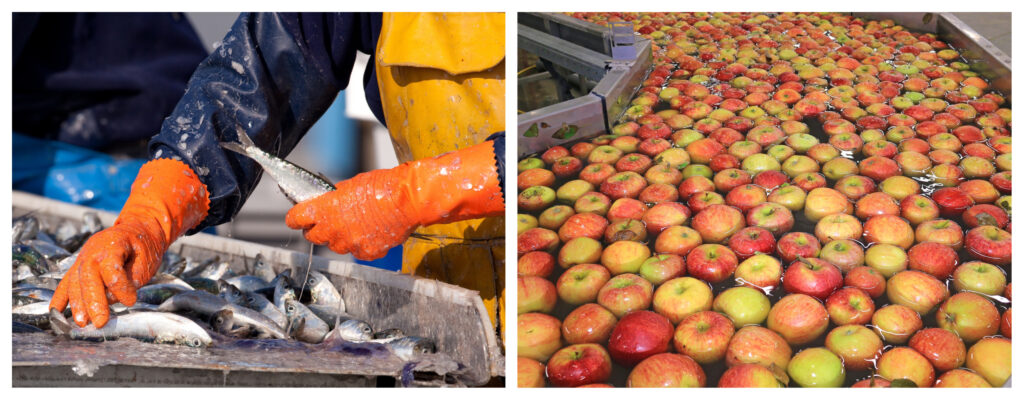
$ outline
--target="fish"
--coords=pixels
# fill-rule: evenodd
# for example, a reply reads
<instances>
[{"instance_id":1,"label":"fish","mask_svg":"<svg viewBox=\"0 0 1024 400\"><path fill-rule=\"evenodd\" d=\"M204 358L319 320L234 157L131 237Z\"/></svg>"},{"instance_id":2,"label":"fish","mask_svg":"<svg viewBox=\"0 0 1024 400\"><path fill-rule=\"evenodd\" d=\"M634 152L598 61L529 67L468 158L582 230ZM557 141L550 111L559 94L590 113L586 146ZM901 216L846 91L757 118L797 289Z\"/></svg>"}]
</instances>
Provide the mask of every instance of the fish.
<instances>
[{"instance_id":1,"label":"fish","mask_svg":"<svg viewBox=\"0 0 1024 400\"><path fill-rule=\"evenodd\" d=\"M271 319L281 327L286 327L288 323L288 319L282 310L275 306L272 302L262 295L252 292L243 292L245 296L244 307L257 311Z\"/></svg>"},{"instance_id":2,"label":"fish","mask_svg":"<svg viewBox=\"0 0 1024 400\"><path fill-rule=\"evenodd\" d=\"M269 153L258 147L240 126L236 126L237 142L220 142L220 146L225 149L242 155L256 162L275 180L283 194L294 204L300 203L317 197L336 189L328 180L301 167Z\"/></svg>"},{"instance_id":3,"label":"fish","mask_svg":"<svg viewBox=\"0 0 1024 400\"><path fill-rule=\"evenodd\" d=\"M390 328L373 333L373 339L383 340L387 340L394 339L401 337L406 336L404 332L397 328Z\"/></svg>"},{"instance_id":4,"label":"fish","mask_svg":"<svg viewBox=\"0 0 1024 400\"><path fill-rule=\"evenodd\" d=\"M153 304L138 301L130 307L120 303L116 303L109 306L112 313L119 314L127 312L136 311L158 311L159 305Z\"/></svg>"},{"instance_id":5,"label":"fish","mask_svg":"<svg viewBox=\"0 0 1024 400\"><path fill-rule=\"evenodd\" d=\"M193 290L195 289L186 284L168 283L159 283L157 284L150 284L142 287L137 290L136 294L138 302L159 305L171 297L177 294Z\"/></svg>"},{"instance_id":6,"label":"fish","mask_svg":"<svg viewBox=\"0 0 1024 400\"><path fill-rule=\"evenodd\" d=\"M197 290L205 291L211 294L219 294L219 288L216 280L205 278L201 278L195 277L193 278L185 278L185 283Z\"/></svg>"},{"instance_id":7,"label":"fish","mask_svg":"<svg viewBox=\"0 0 1024 400\"><path fill-rule=\"evenodd\" d=\"M173 275L165 273L158 273L151 278L148 284L173 284L181 286L186 286L194 289L193 287L183 280Z\"/></svg>"},{"instance_id":8,"label":"fish","mask_svg":"<svg viewBox=\"0 0 1024 400\"><path fill-rule=\"evenodd\" d=\"M72 255L65 249L55 244L46 242L46 241L35 239L31 239L21 242L31 247L48 260L54 263Z\"/></svg>"},{"instance_id":9,"label":"fish","mask_svg":"<svg viewBox=\"0 0 1024 400\"><path fill-rule=\"evenodd\" d=\"M372 340L374 335L372 329L369 324L364 321L354 319L350 319L340 323L325 337L325 341L341 339L352 342L364 342Z\"/></svg>"},{"instance_id":10,"label":"fish","mask_svg":"<svg viewBox=\"0 0 1024 400\"><path fill-rule=\"evenodd\" d=\"M220 260L219 256L215 256L207 259L197 261L186 257L186 265L184 269L181 273L176 275L180 276L185 279L195 277L204 270L219 262Z\"/></svg>"},{"instance_id":11,"label":"fish","mask_svg":"<svg viewBox=\"0 0 1024 400\"><path fill-rule=\"evenodd\" d=\"M93 235L104 229L103 224L99 216L96 212L88 211L83 213L82 220L82 227L81 232L89 236Z\"/></svg>"},{"instance_id":12,"label":"fish","mask_svg":"<svg viewBox=\"0 0 1024 400\"><path fill-rule=\"evenodd\" d=\"M81 231L74 223L69 220L64 220L59 223L55 232L55 242L60 246L66 249L78 249L85 241L89 237L89 233Z\"/></svg>"},{"instance_id":13,"label":"fish","mask_svg":"<svg viewBox=\"0 0 1024 400\"><path fill-rule=\"evenodd\" d=\"M352 319L352 316L351 316L336 306L326 306L314 304L308 304L307 307L319 318L327 323L332 330L339 323L346 320Z\"/></svg>"},{"instance_id":14,"label":"fish","mask_svg":"<svg viewBox=\"0 0 1024 400\"><path fill-rule=\"evenodd\" d=\"M343 313L347 310L340 292L328 278L323 274L314 270L310 270L306 285L309 289L311 294L312 304L334 308Z\"/></svg>"},{"instance_id":15,"label":"fish","mask_svg":"<svg viewBox=\"0 0 1024 400\"><path fill-rule=\"evenodd\" d=\"M290 270L285 270L275 278L274 289L272 295L273 304L284 312L284 301L287 299L296 299L296 297L290 277Z\"/></svg>"},{"instance_id":16,"label":"fish","mask_svg":"<svg viewBox=\"0 0 1024 400\"><path fill-rule=\"evenodd\" d=\"M40 288L44 289L55 290L60 280L56 279L34 276L18 281L14 288Z\"/></svg>"},{"instance_id":17,"label":"fish","mask_svg":"<svg viewBox=\"0 0 1024 400\"><path fill-rule=\"evenodd\" d=\"M55 240L46 232L41 230L37 234L34 240L36 240L52 245L59 246ZM63 245L59 247L64 248Z\"/></svg>"},{"instance_id":18,"label":"fish","mask_svg":"<svg viewBox=\"0 0 1024 400\"><path fill-rule=\"evenodd\" d=\"M40 300L49 302L51 300L55 290L33 287L24 287L22 288L16 288L11 291L15 295L28 297Z\"/></svg>"},{"instance_id":19,"label":"fish","mask_svg":"<svg viewBox=\"0 0 1024 400\"><path fill-rule=\"evenodd\" d=\"M33 272L32 268L24 264L20 264L13 267L12 272L12 282L19 282L23 280L36 277L36 276Z\"/></svg>"},{"instance_id":20,"label":"fish","mask_svg":"<svg viewBox=\"0 0 1024 400\"><path fill-rule=\"evenodd\" d=\"M219 289L218 294L219 297L232 304L240 305L244 306L245 300L245 295L238 287L222 279L217 281Z\"/></svg>"},{"instance_id":21,"label":"fish","mask_svg":"<svg viewBox=\"0 0 1024 400\"><path fill-rule=\"evenodd\" d=\"M21 295L17 294L12 294L12 307L15 307L23 305L41 302L46 301L40 299Z\"/></svg>"},{"instance_id":22,"label":"fish","mask_svg":"<svg viewBox=\"0 0 1024 400\"><path fill-rule=\"evenodd\" d=\"M56 268L55 272L59 272L62 274L66 273L74 265L80 252L76 252L67 257L60 260L55 263Z\"/></svg>"},{"instance_id":23,"label":"fish","mask_svg":"<svg viewBox=\"0 0 1024 400\"><path fill-rule=\"evenodd\" d=\"M432 339L415 336L403 336L383 343L394 353L394 354L405 361L409 361L422 354L433 354L437 352L436 344Z\"/></svg>"},{"instance_id":24,"label":"fish","mask_svg":"<svg viewBox=\"0 0 1024 400\"><path fill-rule=\"evenodd\" d=\"M21 323L16 321L12 321L12 333L31 333L44 332L43 330L32 325Z\"/></svg>"},{"instance_id":25,"label":"fish","mask_svg":"<svg viewBox=\"0 0 1024 400\"><path fill-rule=\"evenodd\" d=\"M158 274L167 274L175 276L179 276L184 270L187 264L187 260L176 252L167 251L162 258L161 266L158 269Z\"/></svg>"},{"instance_id":26,"label":"fish","mask_svg":"<svg viewBox=\"0 0 1024 400\"><path fill-rule=\"evenodd\" d=\"M236 325L234 321L234 314L232 310L226 308L215 313L210 319L210 327L216 332L225 335L236 337L248 337L254 334L252 327L245 325Z\"/></svg>"},{"instance_id":27,"label":"fish","mask_svg":"<svg viewBox=\"0 0 1024 400\"><path fill-rule=\"evenodd\" d=\"M328 324L319 318L303 304L293 298L284 299L284 312L288 319L288 330L295 339L309 343L321 343L330 331Z\"/></svg>"},{"instance_id":28,"label":"fish","mask_svg":"<svg viewBox=\"0 0 1024 400\"><path fill-rule=\"evenodd\" d=\"M30 213L14 219L12 226L12 244L16 244L36 237L40 230L40 225L38 220Z\"/></svg>"},{"instance_id":29,"label":"fish","mask_svg":"<svg viewBox=\"0 0 1024 400\"><path fill-rule=\"evenodd\" d=\"M267 287L270 285L268 281L253 275L238 275L222 279L242 291L256 291Z\"/></svg>"},{"instance_id":30,"label":"fish","mask_svg":"<svg viewBox=\"0 0 1024 400\"><path fill-rule=\"evenodd\" d=\"M102 341L117 338L128 337L147 342L162 344L170 344L183 345L191 347L205 347L211 344L213 340L207 332L199 325L187 318L173 313L153 311L141 312L131 312L119 315L113 315L102 328L97 328L91 324L84 327L79 327L68 322L61 313L54 310L49 313L50 324L59 335L63 335L76 340L87 340Z\"/></svg>"},{"instance_id":31,"label":"fish","mask_svg":"<svg viewBox=\"0 0 1024 400\"><path fill-rule=\"evenodd\" d=\"M257 253L252 266L252 271L253 275L268 282L270 282L277 276L273 268L265 259L261 253Z\"/></svg>"},{"instance_id":32,"label":"fish","mask_svg":"<svg viewBox=\"0 0 1024 400\"><path fill-rule=\"evenodd\" d=\"M33 247L23 243L17 243L12 246L12 260L14 266L25 265L29 267L34 275L41 275L51 271L51 267L49 261Z\"/></svg>"},{"instance_id":33,"label":"fish","mask_svg":"<svg viewBox=\"0 0 1024 400\"><path fill-rule=\"evenodd\" d=\"M288 339L287 333L273 321L259 312L232 304L217 296L201 290L194 290L175 295L168 299L158 307L159 311L167 312L190 311L208 318L212 316L217 312L226 308L230 309L234 315L234 321L236 325L246 325L259 332L261 337L271 337L279 339Z\"/></svg>"},{"instance_id":34,"label":"fish","mask_svg":"<svg viewBox=\"0 0 1024 400\"><path fill-rule=\"evenodd\" d=\"M12 308L12 320L46 329L49 325L49 321L48 317L49 311L49 302L43 302L42 301L16 306Z\"/></svg>"}]
</instances>

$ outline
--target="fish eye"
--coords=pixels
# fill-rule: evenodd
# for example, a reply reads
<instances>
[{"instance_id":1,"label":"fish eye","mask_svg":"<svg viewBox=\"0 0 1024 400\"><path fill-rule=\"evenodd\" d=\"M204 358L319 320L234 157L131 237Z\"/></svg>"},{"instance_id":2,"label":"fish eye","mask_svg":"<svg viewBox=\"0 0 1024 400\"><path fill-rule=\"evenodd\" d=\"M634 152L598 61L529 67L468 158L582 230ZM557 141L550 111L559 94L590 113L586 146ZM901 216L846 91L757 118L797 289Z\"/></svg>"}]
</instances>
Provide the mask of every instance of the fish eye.
<instances>
[{"instance_id":1,"label":"fish eye","mask_svg":"<svg viewBox=\"0 0 1024 400\"><path fill-rule=\"evenodd\" d=\"M372 330L368 327L364 327L363 330L364 333L372 333Z\"/></svg>"},{"instance_id":2,"label":"fish eye","mask_svg":"<svg viewBox=\"0 0 1024 400\"><path fill-rule=\"evenodd\" d=\"M199 347L201 344L201 342L199 338L193 338L191 341L191 345L194 347Z\"/></svg>"},{"instance_id":3,"label":"fish eye","mask_svg":"<svg viewBox=\"0 0 1024 400\"><path fill-rule=\"evenodd\" d=\"M316 283L316 278L314 277L310 277L308 281L309 284L312 285Z\"/></svg>"},{"instance_id":4,"label":"fish eye","mask_svg":"<svg viewBox=\"0 0 1024 400\"><path fill-rule=\"evenodd\" d=\"M286 307L287 312L291 313L295 312L295 307L294 305L290 305Z\"/></svg>"},{"instance_id":5,"label":"fish eye","mask_svg":"<svg viewBox=\"0 0 1024 400\"><path fill-rule=\"evenodd\" d=\"M254 303L256 301L255 297L250 296L250 297L247 298L247 301L250 303Z\"/></svg>"}]
</instances>

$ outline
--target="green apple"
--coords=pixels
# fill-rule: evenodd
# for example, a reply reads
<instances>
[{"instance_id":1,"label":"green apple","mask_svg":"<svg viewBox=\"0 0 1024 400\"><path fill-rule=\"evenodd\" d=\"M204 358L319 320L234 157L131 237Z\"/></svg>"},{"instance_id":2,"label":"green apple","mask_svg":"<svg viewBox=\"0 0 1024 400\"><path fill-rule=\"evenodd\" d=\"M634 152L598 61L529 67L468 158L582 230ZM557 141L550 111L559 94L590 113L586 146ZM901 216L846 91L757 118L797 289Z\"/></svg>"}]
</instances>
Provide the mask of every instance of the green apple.
<instances>
[{"instance_id":1,"label":"green apple","mask_svg":"<svg viewBox=\"0 0 1024 400\"><path fill-rule=\"evenodd\" d=\"M796 354L791 360L787 368L788 373L791 379L802 387L841 387L845 380L846 374L842 359L834 353L823 347L807 348Z\"/></svg>"},{"instance_id":2,"label":"green apple","mask_svg":"<svg viewBox=\"0 0 1024 400\"><path fill-rule=\"evenodd\" d=\"M594 190L594 185L584 180L578 179L567 182L558 188L556 192L556 198L559 203L564 204L573 204L581 197L585 194Z\"/></svg>"},{"instance_id":3,"label":"green apple","mask_svg":"<svg viewBox=\"0 0 1024 400\"><path fill-rule=\"evenodd\" d=\"M865 264L879 272L888 279L898 273L907 269L908 259L906 252L900 247L890 244L874 244L865 251Z\"/></svg>"},{"instance_id":4,"label":"green apple","mask_svg":"<svg viewBox=\"0 0 1024 400\"><path fill-rule=\"evenodd\" d=\"M763 323L767 317L771 306L770 301L766 295L759 290L744 286L729 288L719 294L715 299L713 303L713 310L721 313L730 318L737 329L747 325L757 325Z\"/></svg>"},{"instance_id":5,"label":"green apple","mask_svg":"<svg viewBox=\"0 0 1024 400\"><path fill-rule=\"evenodd\" d=\"M517 214L517 235L521 234L527 230L538 226L538 222L537 218L531 215L527 214Z\"/></svg>"},{"instance_id":6,"label":"green apple","mask_svg":"<svg viewBox=\"0 0 1024 400\"><path fill-rule=\"evenodd\" d=\"M1001 295L1006 285L1006 276L1002 269L992 264L979 261L971 261L961 265L955 269L952 275L954 288L958 291L968 291L980 293L991 296L996 296Z\"/></svg>"}]
</instances>

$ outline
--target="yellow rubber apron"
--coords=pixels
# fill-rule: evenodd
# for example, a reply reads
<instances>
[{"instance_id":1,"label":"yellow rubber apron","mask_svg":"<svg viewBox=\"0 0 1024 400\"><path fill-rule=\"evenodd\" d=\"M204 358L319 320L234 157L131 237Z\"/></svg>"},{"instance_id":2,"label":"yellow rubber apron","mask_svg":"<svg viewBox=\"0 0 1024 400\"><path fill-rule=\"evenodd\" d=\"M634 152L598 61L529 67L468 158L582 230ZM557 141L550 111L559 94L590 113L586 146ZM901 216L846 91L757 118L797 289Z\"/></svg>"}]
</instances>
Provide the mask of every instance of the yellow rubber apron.
<instances>
[{"instance_id":1,"label":"yellow rubber apron","mask_svg":"<svg viewBox=\"0 0 1024 400\"><path fill-rule=\"evenodd\" d=\"M403 162L430 157L483 142L490 134L504 130L505 104L505 69L504 56L505 16L501 13L384 13L382 30L377 44L375 64L385 119L399 160ZM504 292L504 217L495 217L428 226L416 230L424 238L411 238L405 242L403 272L443 281L479 292L499 334L503 334Z\"/></svg>"}]
</instances>

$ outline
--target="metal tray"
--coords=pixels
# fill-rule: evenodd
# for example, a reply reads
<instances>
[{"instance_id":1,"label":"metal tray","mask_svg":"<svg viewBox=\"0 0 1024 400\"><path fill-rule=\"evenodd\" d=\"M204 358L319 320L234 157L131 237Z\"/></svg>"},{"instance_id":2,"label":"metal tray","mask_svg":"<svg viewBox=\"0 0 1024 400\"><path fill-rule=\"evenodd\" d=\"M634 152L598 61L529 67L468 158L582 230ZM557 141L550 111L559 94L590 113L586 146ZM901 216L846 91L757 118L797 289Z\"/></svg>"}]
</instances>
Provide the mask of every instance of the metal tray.
<instances>
[{"instance_id":1,"label":"metal tray","mask_svg":"<svg viewBox=\"0 0 1024 400\"><path fill-rule=\"evenodd\" d=\"M504 376L504 356L485 308L477 292L441 282L314 256L311 267L325 273L341 291L349 312L374 327L396 327L408 333L432 338L438 342L438 356L407 363L390 354L384 355L362 350L312 353L294 349L211 348L202 350L138 342L131 339L97 343L65 340L48 334L14 334L12 346L13 386L116 386L129 385L152 386L194 385L275 386L391 386L400 383L418 386L458 385L479 386L487 383L495 376ZM307 254L206 234L197 234L179 239L169 249L185 256L202 258L218 255L236 270L244 270L260 253L278 272L293 267L293 276L300 276L311 262ZM63 219L79 220L85 211L97 212L106 226L112 225L116 215L20 192L13 192L13 216L32 211L44 224Z\"/></svg>"}]
</instances>

